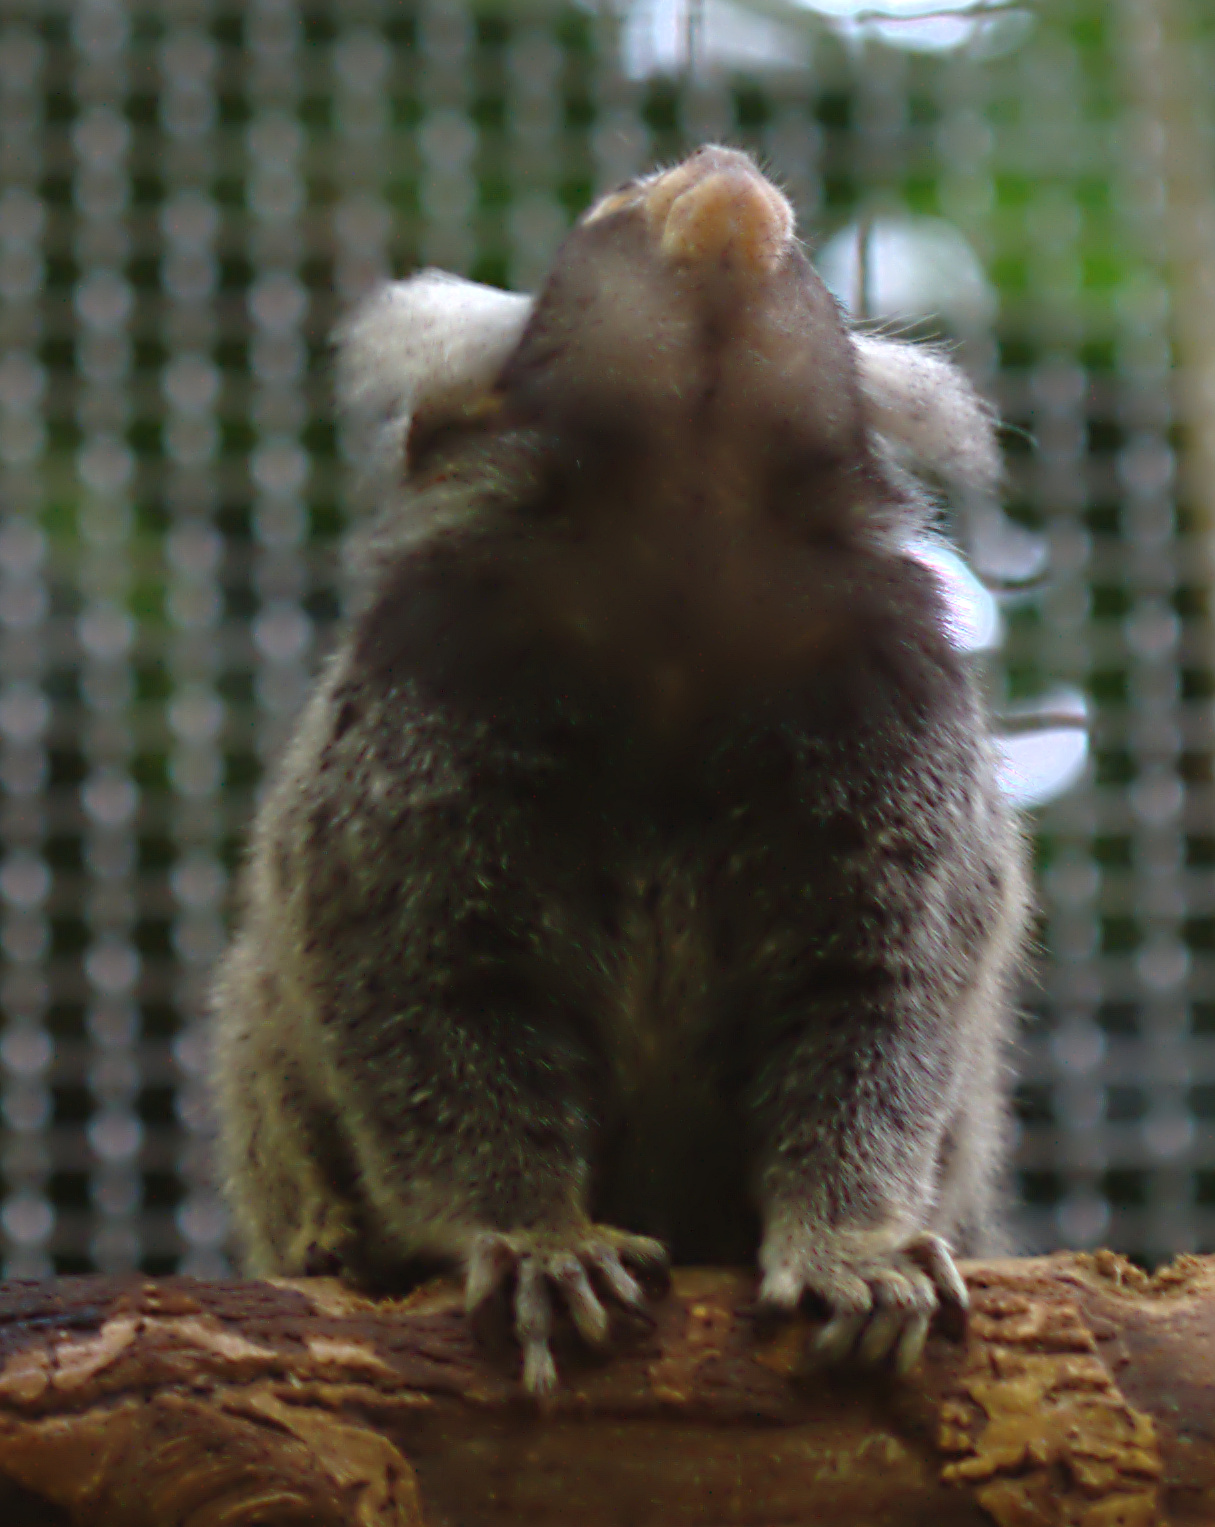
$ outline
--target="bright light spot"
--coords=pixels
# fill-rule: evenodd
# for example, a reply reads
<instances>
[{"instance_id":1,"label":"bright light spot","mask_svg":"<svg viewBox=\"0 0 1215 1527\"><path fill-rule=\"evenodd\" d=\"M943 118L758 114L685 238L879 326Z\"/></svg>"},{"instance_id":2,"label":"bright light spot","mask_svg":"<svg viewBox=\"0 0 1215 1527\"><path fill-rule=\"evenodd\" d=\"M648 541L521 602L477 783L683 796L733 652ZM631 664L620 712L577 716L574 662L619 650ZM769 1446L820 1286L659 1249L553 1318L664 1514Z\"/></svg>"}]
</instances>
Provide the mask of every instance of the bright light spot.
<instances>
[{"instance_id":1,"label":"bright light spot","mask_svg":"<svg viewBox=\"0 0 1215 1527\"><path fill-rule=\"evenodd\" d=\"M996 735L998 777L1001 788L1013 803L1022 807L1039 806L1057 798L1078 782L1086 767L1089 750L1089 736L1082 724L1074 727L1047 726L1040 730L1020 730ZM1089 714L1086 701L1079 691L1060 689L1029 705L1014 708L1009 716L1021 724L1031 723L1034 716L1074 716L1080 724Z\"/></svg>"},{"instance_id":2,"label":"bright light spot","mask_svg":"<svg viewBox=\"0 0 1215 1527\"><path fill-rule=\"evenodd\" d=\"M973 506L969 512L967 544L976 567L987 577L1007 585L1028 584L1045 574L1051 548L1046 537L1013 521L996 506Z\"/></svg>"},{"instance_id":3,"label":"bright light spot","mask_svg":"<svg viewBox=\"0 0 1215 1527\"><path fill-rule=\"evenodd\" d=\"M1005 52L1018 45L1033 24L1029 12L1011 11L996 15L968 14L940 14L953 11L961 13L972 10L972 0L790 0L791 4L833 19L845 33L875 37L892 45L916 51L943 52L968 45L986 57Z\"/></svg>"},{"instance_id":4,"label":"bright light spot","mask_svg":"<svg viewBox=\"0 0 1215 1527\"><path fill-rule=\"evenodd\" d=\"M963 651L987 650L998 646L1002 634L1000 613L995 599L956 552L943 543L927 540L916 540L907 547L913 557L936 573L948 606L948 634L953 645Z\"/></svg>"},{"instance_id":5,"label":"bright light spot","mask_svg":"<svg viewBox=\"0 0 1215 1527\"><path fill-rule=\"evenodd\" d=\"M809 41L804 26L786 25L733 0L703 0L693 28L692 0L633 0L625 16L620 37L625 75L639 80L657 74L679 74L695 65L697 72L719 70L764 70L802 68L809 63ZM790 5L791 20L797 22L796 5Z\"/></svg>"},{"instance_id":6,"label":"bright light spot","mask_svg":"<svg viewBox=\"0 0 1215 1527\"><path fill-rule=\"evenodd\" d=\"M937 315L969 326L989 323L995 312L995 297L979 261L964 236L951 223L932 217L876 217L868 227L868 317L914 319ZM854 222L837 234L823 247L816 262L822 278L841 303L851 311L858 295L858 243L863 226Z\"/></svg>"},{"instance_id":7,"label":"bright light spot","mask_svg":"<svg viewBox=\"0 0 1215 1527\"><path fill-rule=\"evenodd\" d=\"M973 56L992 57L1018 46L1034 25L1029 10L1000 11L994 14L964 14L972 0L822 0L695 0L622 0L621 47L625 74L633 79L703 70L781 70L807 68L814 37L813 15L825 19L836 32L852 39L874 38L893 46L916 51L941 52L966 47ZM577 0L586 9L595 10L606 0Z\"/></svg>"}]
</instances>

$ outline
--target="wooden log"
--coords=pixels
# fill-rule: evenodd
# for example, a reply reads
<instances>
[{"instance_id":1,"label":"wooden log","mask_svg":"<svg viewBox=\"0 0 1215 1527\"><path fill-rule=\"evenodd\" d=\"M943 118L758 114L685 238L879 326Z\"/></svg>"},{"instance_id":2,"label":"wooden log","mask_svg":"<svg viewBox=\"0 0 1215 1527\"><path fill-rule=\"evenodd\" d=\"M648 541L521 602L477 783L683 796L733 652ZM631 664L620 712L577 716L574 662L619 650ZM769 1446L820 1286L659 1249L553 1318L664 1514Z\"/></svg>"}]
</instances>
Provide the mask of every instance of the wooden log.
<instances>
[{"instance_id":1,"label":"wooden log","mask_svg":"<svg viewBox=\"0 0 1215 1527\"><path fill-rule=\"evenodd\" d=\"M429 1284L402 1301L369 1302L332 1281L203 1283L185 1279L82 1278L0 1284L0 1522L9 1527L376 1527L710 1527L1165 1527L1215 1523L1215 1258L1184 1258L1151 1278L1111 1253L966 1264L974 1304L966 1332L934 1334L922 1365L908 1378L806 1371L807 1321L764 1330L754 1321L750 1275L722 1270L680 1270L652 1328L622 1318L612 1354L594 1359L565 1332L558 1349L564 1388L543 1410L519 1393L514 1353L476 1343L451 1284Z\"/></svg>"}]
</instances>

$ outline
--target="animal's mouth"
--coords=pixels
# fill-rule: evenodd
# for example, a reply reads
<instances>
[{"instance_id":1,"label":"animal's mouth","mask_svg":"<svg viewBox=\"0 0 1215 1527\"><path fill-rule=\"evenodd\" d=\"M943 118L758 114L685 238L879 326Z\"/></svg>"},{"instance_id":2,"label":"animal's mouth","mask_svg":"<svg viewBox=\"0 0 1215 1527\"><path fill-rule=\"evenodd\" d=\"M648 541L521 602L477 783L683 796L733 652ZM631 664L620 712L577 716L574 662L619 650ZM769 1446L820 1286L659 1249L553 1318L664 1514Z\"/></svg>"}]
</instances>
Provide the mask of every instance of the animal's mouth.
<instances>
[{"instance_id":1,"label":"animal's mouth","mask_svg":"<svg viewBox=\"0 0 1215 1527\"><path fill-rule=\"evenodd\" d=\"M602 199L583 219L587 224L617 212L641 210L663 256L674 264L692 265L729 263L765 275L778 268L793 240L794 218L789 202L762 175L745 153L709 145L676 167L640 181Z\"/></svg>"}]
</instances>

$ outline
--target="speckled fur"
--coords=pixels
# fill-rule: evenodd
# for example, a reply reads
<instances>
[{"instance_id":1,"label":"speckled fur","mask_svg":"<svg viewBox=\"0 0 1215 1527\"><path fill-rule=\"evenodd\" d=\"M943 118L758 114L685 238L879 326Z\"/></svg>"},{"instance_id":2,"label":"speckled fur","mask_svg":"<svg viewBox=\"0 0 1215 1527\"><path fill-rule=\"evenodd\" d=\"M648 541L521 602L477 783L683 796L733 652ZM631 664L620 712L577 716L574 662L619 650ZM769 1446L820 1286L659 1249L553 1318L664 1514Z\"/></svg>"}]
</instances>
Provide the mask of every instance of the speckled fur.
<instances>
[{"instance_id":1,"label":"speckled fur","mask_svg":"<svg viewBox=\"0 0 1215 1527\"><path fill-rule=\"evenodd\" d=\"M882 464L846 330L795 243L773 271L732 268L728 230L716 265L674 265L654 252L647 182L572 234L485 412L411 442L408 476L366 542L363 603L321 679L254 832L241 925L218 988L218 1083L229 1190L254 1272L295 1274L328 1267L390 1285L419 1263L468 1263L487 1232L577 1239L596 1221L663 1240L679 1262L759 1258L772 1303L818 1295L844 1321L889 1304L921 1311L946 1289L924 1292L915 1249L926 1235L975 1252L998 1241L1009 978L1018 954L1025 897L1018 837L993 781L985 717L966 659L949 646L934 578L899 548L925 509ZM752 217L747 162L714 149L708 170L740 180L743 216Z\"/></svg>"}]
</instances>

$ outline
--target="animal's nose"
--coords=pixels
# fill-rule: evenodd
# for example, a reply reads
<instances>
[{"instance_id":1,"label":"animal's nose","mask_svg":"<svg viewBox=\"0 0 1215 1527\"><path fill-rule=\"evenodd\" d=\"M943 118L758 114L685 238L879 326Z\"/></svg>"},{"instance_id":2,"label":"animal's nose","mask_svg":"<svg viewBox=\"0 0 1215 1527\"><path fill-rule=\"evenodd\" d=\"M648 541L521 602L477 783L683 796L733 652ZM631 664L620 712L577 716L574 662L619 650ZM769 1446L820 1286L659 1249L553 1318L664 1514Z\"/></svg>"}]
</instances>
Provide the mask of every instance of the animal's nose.
<instances>
[{"instance_id":1,"label":"animal's nose","mask_svg":"<svg viewBox=\"0 0 1215 1527\"><path fill-rule=\"evenodd\" d=\"M682 265L726 260L763 275L780 265L793 235L793 211L784 196L762 176L746 154L709 146L671 170L659 175L643 186L642 201L646 219L657 238L663 256Z\"/></svg>"}]
</instances>

